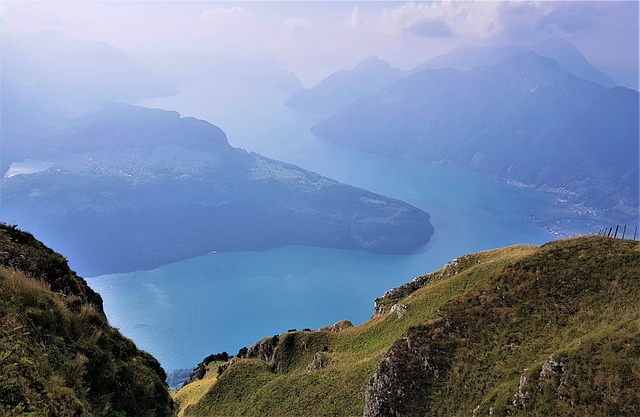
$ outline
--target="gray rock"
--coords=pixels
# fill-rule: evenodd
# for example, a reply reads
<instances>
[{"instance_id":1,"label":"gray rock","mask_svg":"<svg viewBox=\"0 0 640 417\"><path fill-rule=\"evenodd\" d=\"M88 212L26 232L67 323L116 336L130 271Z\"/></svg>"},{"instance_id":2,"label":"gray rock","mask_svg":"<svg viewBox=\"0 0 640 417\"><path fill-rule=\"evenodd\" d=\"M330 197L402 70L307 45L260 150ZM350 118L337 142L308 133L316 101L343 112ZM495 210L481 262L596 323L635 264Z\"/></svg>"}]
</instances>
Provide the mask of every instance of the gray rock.
<instances>
[{"instance_id":1,"label":"gray rock","mask_svg":"<svg viewBox=\"0 0 640 417\"><path fill-rule=\"evenodd\" d=\"M543 365L542 369L540 373L540 379L544 378L547 379L555 375L563 374L565 372L565 368L563 363L558 361L551 355L547 361Z\"/></svg>"},{"instance_id":2,"label":"gray rock","mask_svg":"<svg viewBox=\"0 0 640 417\"><path fill-rule=\"evenodd\" d=\"M519 386L517 391L514 396L512 403L515 407L526 411L527 407L526 400L530 397L530 393L526 390L527 382L525 375L520 376Z\"/></svg>"},{"instance_id":3,"label":"gray rock","mask_svg":"<svg viewBox=\"0 0 640 417\"><path fill-rule=\"evenodd\" d=\"M307 370L310 371L319 370L323 369L327 367L329 363L329 358L326 354L319 352L318 352L314 354L314 357L311 363L307 366Z\"/></svg>"},{"instance_id":4,"label":"gray rock","mask_svg":"<svg viewBox=\"0 0 640 417\"><path fill-rule=\"evenodd\" d=\"M406 312L408 308L406 305L402 304L394 304L391 308L390 313L396 313L398 318L402 318Z\"/></svg>"}]
</instances>

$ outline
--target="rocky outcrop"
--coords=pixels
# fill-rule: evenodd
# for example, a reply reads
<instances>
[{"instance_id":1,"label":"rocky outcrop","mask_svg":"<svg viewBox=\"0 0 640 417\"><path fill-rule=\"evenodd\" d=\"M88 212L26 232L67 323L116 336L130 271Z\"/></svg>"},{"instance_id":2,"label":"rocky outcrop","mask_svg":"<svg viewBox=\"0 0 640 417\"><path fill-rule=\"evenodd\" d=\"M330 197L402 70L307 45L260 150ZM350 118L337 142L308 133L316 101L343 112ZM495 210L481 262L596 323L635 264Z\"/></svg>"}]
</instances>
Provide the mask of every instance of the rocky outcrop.
<instances>
[{"instance_id":1,"label":"rocky outcrop","mask_svg":"<svg viewBox=\"0 0 640 417\"><path fill-rule=\"evenodd\" d=\"M250 347L247 353L246 357L253 359L258 359L268 363L273 363L275 358L276 349L277 349L280 338L277 334L270 338L265 338Z\"/></svg>"},{"instance_id":2,"label":"rocky outcrop","mask_svg":"<svg viewBox=\"0 0 640 417\"><path fill-rule=\"evenodd\" d=\"M443 355L444 352L453 352L455 348L446 336L434 339L435 335L444 335L448 326L446 320L438 319L426 325L411 328L403 337L396 341L385 355L381 364L370 381L365 392L365 406L363 412L363 417L394 417L420 415L428 415L430 408L430 392L436 380L444 378L449 368L448 355Z\"/></svg>"},{"instance_id":3,"label":"rocky outcrop","mask_svg":"<svg viewBox=\"0 0 640 417\"><path fill-rule=\"evenodd\" d=\"M401 304L395 304L390 308L390 313L396 313L396 314L398 318L402 318L407 311L408 307L407 305Z\"/></svg>"},{"instance_id":4,"label":"rocky outcrop","mask_svg":"<svg viewBox=\"0 0 640 417\"><path fill-rule=\"evenodd\" d=\"M388 309L393 307L397 301L407 297L412 293L428 284L433 279L433 274L428 274L416 278L410 282L389 290L381 297L374 299L374 308L372 318L382 315L391 310Z\"/></svg>"},{"instance_id":5,"label":"rocky outcrop","mask_svg":"<svg viewBox=\"0 0 640 417\"><path fill-rule=\"evenodd\" d=\"M326 368L330 361L329 354L322 352L315 353L312 361L307 367L308 371L320 370Z\"/></svg>"},{"instance_id":6,"label":"rocky outcrop","mask_svg":"<svg viewBox=\"0 0 640 417\"><path fill-rule=\"evenodd\" d=\"M435 272L417 277L411 281L388 291L381 297L375 299L372 318L382 315L394 308L395 304L431 282L436 279L452 275L458 271L461 265L461 261L466 258L464 256L450 261L443 266L443 268ZM399 317L405 312L398 313Z\"/></svg>"},{"instance_id":7,"label":"rocky outcrop","mask_svg":"<svg viewBox=\"0 0 640 417\"><path fill-rule=\"evenodd\" d=\"M347 320L342 320L338 322L337 322L332 325L321 328L318 330L321 331L333 333L337 333L343 331L344 329L353 327L353 325L351 321Z\"/></svg>"},{"instance_id":8,"label":"rocky outcrop","mask_svg":"<svg viewBox=\"0 0 640 417\"><path fill-rule=\"evenodd\" d=\"M527 389L527 379L525 375L521 375L520 378L518 388L516 392L513 397L512 403L515 408L526 411L527 409L527 401L531 395ZM524 370L527 371L527 369Z\"/></svg>"},{"instance_id":9,"label":"rocky outcrop","mask_svg":"<svg viewBox=\"0 0 640 417\"><path fill-rule=\"evenodd\" d=\"M328 336L327 332L290 331L281 335L275 335L269 338L265 338L250 347L247 352L245 358L250 359L257 359L267 363L272 371L278 373L283 373L290 370L295 360L301 356L310 355L315 352L312 362L314 367L323 366L328 363L324 354L328 349ZM226 369L238 361L232 362L222 369ZM318 360L314 359L316 355L322 355ZM345 320L345 323L351 323Z\"/></svg>"},{"instance_id":10,"label":"rocky outcrop","mask_svg":"<svg viewBox=\"0 0 640 417\"><path fill-rule=\"evenodd\" d=\"M542 369L539 375L541 379L548 379L554 376L560 375L565 372L565 367L563 363L555 359L552 354L547 361L543 364Z\"/></svg>"}]
</instances>

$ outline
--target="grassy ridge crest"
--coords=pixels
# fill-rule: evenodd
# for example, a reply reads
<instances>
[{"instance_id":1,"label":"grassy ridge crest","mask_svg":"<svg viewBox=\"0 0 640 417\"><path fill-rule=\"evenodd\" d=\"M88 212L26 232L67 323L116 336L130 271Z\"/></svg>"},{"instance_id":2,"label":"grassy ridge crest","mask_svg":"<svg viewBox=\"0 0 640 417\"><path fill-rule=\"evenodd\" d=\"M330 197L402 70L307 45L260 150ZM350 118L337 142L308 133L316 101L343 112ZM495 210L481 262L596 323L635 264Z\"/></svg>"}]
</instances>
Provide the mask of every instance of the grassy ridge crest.
<instances>
[{"instance_id":1,"label":"grassy ridge crest","mask_svg":"<svg viewBox=\"0 0 640 417\"><path fill-rule=\"evenodd\" d=\"M640 414L640 309L636 300L640 299L640 246L635 242L593 237L583 237L548 243L540 247L516 246L463 256L445 268L420 278L425 284L401 298L381 297L382 312L363 324L334 332L324 329L313 332L292 332L279 336L271 348L281 354L257 359L236 359L200 399L182 410L185 416L399 416L477 416L486 415L559 416L608 415L631 416Z\"/></svg>"}]
</instances>

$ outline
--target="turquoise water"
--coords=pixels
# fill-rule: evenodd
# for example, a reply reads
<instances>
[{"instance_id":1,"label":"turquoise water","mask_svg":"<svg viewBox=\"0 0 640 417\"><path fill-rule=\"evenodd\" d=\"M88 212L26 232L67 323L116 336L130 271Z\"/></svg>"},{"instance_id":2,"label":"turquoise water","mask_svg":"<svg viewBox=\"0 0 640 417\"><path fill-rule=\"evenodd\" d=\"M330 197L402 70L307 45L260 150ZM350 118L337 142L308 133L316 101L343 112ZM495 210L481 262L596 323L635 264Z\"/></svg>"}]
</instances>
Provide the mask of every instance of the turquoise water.
<instances>
[{"instance_id":1,"label":"turquoise water","mask_svg":"<svg viewBox=\"0 0 640 417\"><path fill-rule=\"evenodd\" d=\"M111 322L144 349L154 354L167 370L194 366L210 353L225 351L235 354L241 346L249 346L263 337L281 333L293 328L318 328L346 318L358 322L366 320L371 313L374 299L381 291L406 280L405 271L411 271L410 276L419 274L423 269L419 257L403 256L381 256L357 252L299 247L289 247L262 252L218 253L165 266L155 270L103 276L91 280L90 285L101 293L105 301L105 309Z\"/></svg>"},{"instance_id":2,"label":"turquoise water","mask_svg":"<svg viewBox=\"0 0 640 417\"><path fill-rule=\"evenodd\" d=\"M393 287L439 268L448 261L463 254L521 243L540 244L555 238L533 221L553 209L554 202L548 195L529 189L515 187L497 179L469 171L414 160L366 154L340 148L307 133L313 118L282 106L285 95L266 86L254 86L253 93L228 86L199 85L185 89L181 95L149 101L142 104L173 110L208 120L224 129L232 144L301 166L338 180L411 203L430 213L435 232L429 244L418 253L402 256L375 255L362 252L293 246L262 252L218 253L163 266L154 270L101 276L89 279L89 284L103 296L107 315L112 323L141 347L156 356L167 370L194 366L208 354L224 351L232 354L264 337L284 332L292 328L318 328L346 318L357 324L370 318L374 299ZM234 92L239 101L219 99ZM255 100L242 101L245 96Z\"/></svg>"}]
</instances>

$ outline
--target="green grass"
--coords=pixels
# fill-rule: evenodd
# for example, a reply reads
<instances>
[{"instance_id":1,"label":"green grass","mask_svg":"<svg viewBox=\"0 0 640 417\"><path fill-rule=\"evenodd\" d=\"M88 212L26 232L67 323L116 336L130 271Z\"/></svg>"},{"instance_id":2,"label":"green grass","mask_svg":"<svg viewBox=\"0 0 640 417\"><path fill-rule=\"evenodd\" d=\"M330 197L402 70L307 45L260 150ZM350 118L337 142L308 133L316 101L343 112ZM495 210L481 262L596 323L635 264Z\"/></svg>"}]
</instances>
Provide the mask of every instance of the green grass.
<instances>
[{"instance_id":1,"label":"green grass","mask_svg":"<svg viewBox=\"0 0 640 417\"><path fill-rule=\"evenodd\" d=\"M185 410L184 416L361 416L365 407L365 392L374 374L387 375L396 385L396 394L368 393L407 416L467 416L477 414L538 416L549 415L636 415L640 410L640 313L637 301L640 297L640 251L637 243L603 238L579 238L547 244L541 247L517 246L465 256L454 266L430 274L430 283L401 300L386 300L387 310L397 301L408 308L402 317L388 312L356 327L347 328L338 333L302 332L280 336L280 354L273 363L242 359L227 370L199 401ZM551 356L565 369L561 374L540 378L541 369ZM308 366L319 351L326 365L321 369L307 370ZM525 380L522 401L515 401L522 376ZM288 349L283 347L285 336L290 339Z\"/></svg>"},{"instance_id":2,"label":"green grass","mask_svg":"<svg viewBox=\"0 0 640 417\"><path fill-rule=\"evenodd\" d=\"M610 354L629 369L638 369L639 352L607 349L606 340L637 340L640 316L636 301L639 294L640 258L637 244L606 239L583 239L551 243L542 247L534 254L505 266L480 287L452 300L442 307L439 321L414 327L408 334L412 349L407 349L407 342L395 342L389 357L391 365L385 370L385 374L399 373L396 383L410 387L412 381L424 379L415 389L408 389L400 395L387 395L381 391L377 395L407 415L461 416L475 413L498 415L629 415L598 398L602 394L620 397L619 404L624 403L637 413L640 409L637 393L640 389L640 379L637 372L630 371L627 382L635 389L636 395L625 392L611 380L606 383L590 383L594 375L621 375L604 357ZM564 358L562 378L566 379L569 389L556 385L555 391L546 390L546 395L537 395L544 383L539 376L542 366L552 354L556 358ZM523 390L524 399L514 404L522 376L526 378ZM428 359L438 372L425 372L420 365ZM622 324L630 331L627 335L614 330ZM577 358L592 365L585 368Z\"/></svg>"},{"instance_id":3,"label":"green grass","mask_svg":"<svg viewBox=\"0 0 640 417\"><path fill-rule=\"evenodd\" d=\"M206 373L202 379L192 381L177 392L172 392L172 398L181 405L178 411L178 417L182 417L184 415L184 411L192 405L198 403L209 389L217 382L218 376L218 367L224 362L214 361L206 365Z\"/></svg>"},{"instance_id":4,"label":"green grass","mask_svg":"<svg viewBox=\"0 0 640 417\"><path fill-rule=\"evenodd\" d=\"M30 235L0 224L0 416L28 415L33 416L167 416L173 414L171 401L164 381L165 375L156 360L148 353L138 350L131 340L124 337L107 323L99 296L69 269L64 258L44 246Z\"/></svg>"}]
</instances>

